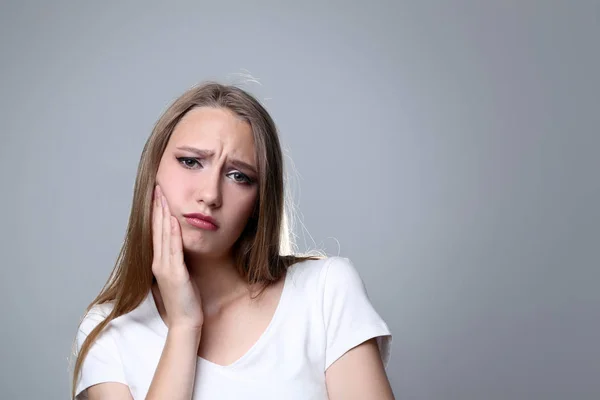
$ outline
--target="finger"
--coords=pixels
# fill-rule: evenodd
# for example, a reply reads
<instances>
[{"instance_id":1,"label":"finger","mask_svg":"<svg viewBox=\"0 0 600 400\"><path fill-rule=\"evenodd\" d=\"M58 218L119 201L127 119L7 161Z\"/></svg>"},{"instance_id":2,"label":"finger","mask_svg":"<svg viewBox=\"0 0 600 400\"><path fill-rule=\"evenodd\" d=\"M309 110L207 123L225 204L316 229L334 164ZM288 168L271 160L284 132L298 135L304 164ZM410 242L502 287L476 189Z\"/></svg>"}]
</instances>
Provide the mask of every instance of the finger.
<instances>
[{"instance_id":1,"label":"finger","mask_svg":"<svg viewBox=\"0 0 600 400\"><path fill-rule=\"evenodd\" d=\"M153 203L152 212L152 227L153 249L155 259L160 259L161 255L162 233L162 223L163 219L161 203L160 199L161 193L160 189L157 184L154 191Z\"/></svg>"},{"instance_id":2,"label":"finger","mask_svg":"<svg viewBox=\"0 0 600 400\"><path fill-rule=\"evenodd\" d=\"M183 249L182 242L181 229L178 221L176 217L172 216L170 219L171 225L171 239L170 246L171 258L173 265L181 265L184 263L183 256Z\"/></svg>"},{"instance_id":3,"label":"finger","mask_svg":"<svg viewBox=\"0 0 600 400\"><path fill-rule=\"evenodd\" d=\"M163 265L168 267L170 263L170 252L169 250L171 238L171 233L170 212L165 196L161 194L162 208L163 213L162 224L162 241L161 245L162 247L161 258Z\"/></svg>"}]
</instances>

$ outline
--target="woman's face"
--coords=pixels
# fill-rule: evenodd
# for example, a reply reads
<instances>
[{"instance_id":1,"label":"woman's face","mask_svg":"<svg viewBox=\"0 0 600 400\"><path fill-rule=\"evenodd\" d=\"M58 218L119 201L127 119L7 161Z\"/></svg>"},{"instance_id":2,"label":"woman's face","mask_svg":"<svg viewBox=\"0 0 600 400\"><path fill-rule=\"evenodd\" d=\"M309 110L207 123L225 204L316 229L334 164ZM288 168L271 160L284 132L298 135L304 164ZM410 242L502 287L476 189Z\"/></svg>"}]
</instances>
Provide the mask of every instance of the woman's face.
<instances>
[{"instance_id":1,"label":"woman's face","mask_svg":"<svg viewBox=\"0 0 600 400\"><path fill-rule=\"evenodd\" d=\"M228 110L220 108L200 107L188 112L178 123L173 132L161 159L157 174L157 180L166 198L172 215L178 219L181 227L184 250L188 253L216 257L227 255L245 227L257 200L258 189L254 143L251 127ZM199 214L215 219L215 224L206 223L189 214Z\"/></svg>"}]
</instances>

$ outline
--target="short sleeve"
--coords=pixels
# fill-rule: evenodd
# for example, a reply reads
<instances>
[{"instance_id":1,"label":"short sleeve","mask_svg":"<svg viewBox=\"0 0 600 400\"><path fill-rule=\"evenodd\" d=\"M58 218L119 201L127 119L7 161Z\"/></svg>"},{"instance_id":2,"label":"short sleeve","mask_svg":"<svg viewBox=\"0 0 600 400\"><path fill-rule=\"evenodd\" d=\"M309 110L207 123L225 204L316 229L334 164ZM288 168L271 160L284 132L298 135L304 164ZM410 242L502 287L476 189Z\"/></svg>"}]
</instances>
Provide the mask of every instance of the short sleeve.
<instances>
[{"instance_id":1,"label":"short sleeve","mask_svg":"<svg viewBox=\"0 0 600 400\"><path fill-rule=\"evenodd\" d=\"M126 384L124 372L119 352L111 331L110 323L97 337L96 341L92 345L82 364L81 370L76 387L76 400L88 399L87 388L96 384L107 382L116 382ZM105 318L106 314L95 307L90 310L81 323L76 336L76 354L78 354L84 341L92 330Z\"/></svg>"},{"instance_id":2,"label":"short sleeve","mask_svg":"<svg viewBox=\"0 0 600 400\"><path fill-rule=\"evenodd\" d=\"M370 300L365 286L357 270L349 259L340 257L333 257L327 264L324 288L323 311L326 334L325 370L338 359L348 351L369 339L376 338L383 364L386 368L391 354L391 344L392 338L391 333L387 325L375 309Z\"/></svg>"}]
</instances>

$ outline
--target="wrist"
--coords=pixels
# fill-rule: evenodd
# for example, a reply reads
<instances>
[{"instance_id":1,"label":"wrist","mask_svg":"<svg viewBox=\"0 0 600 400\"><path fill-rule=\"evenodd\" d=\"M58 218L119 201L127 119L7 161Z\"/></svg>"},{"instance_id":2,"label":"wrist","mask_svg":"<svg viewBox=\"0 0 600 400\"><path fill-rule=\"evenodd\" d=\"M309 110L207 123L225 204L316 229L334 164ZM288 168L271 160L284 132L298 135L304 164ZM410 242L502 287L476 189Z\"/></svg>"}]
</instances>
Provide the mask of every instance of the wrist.
<instances>
[{"instance_id":1,"label":"wrist","mask_svg":"<svg viewBox=\"0 0 600 400\"><path fill-rule=\"evenodd\" d=\"M202 327L193 327L182 325L174 325L169 327L168 334L172 336L176 336L182 340L190 339L194 339L199 342L201 337Z\"/></svg>"}]
</instances>

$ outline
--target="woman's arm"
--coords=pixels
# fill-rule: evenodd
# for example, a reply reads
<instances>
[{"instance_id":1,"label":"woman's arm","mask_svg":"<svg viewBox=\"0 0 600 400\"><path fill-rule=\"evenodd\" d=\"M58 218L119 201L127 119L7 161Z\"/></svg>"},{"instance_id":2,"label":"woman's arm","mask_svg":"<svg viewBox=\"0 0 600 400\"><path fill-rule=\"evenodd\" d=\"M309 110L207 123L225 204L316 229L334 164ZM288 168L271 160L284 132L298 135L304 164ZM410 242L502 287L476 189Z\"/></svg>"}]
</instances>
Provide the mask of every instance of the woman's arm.
<instances>
[{"instance_id":1,"label":"woman's arm","mask_svg":"<svg viewBox=\"0 0 600 400\"><path fill-rule=\"evenodd\" d=\"M165 348L164 348L147 396L146 400L158 399L187 400L191 399L193 390L197 361L197 353L201 335L200 331L188 330L174 328L169 330L167 337Z\"/></svg>"},{"instance_id":2,"label":"woman's arm","mask_svg":"<svg viewBox=\"0 0 600 400\"><path fill-rule=\"evenodd\" d=\"M381 359L376 340L371 339L355 347L346 353L331 365L326 371L326 381L327 389L330 400L376 399L383 400L394 400L394 396Z\"/></svg>"},{"instance_id":3,"label":"woman's arm","mask_svg":"<svg viewBox=\"0 0 600 400\"><path fill-rule=\"evenodd\" d=\"M152 271L156 279L167 314L167 324L169 328L165 345L151 383L146 399L188 400L192 398L197 361L197 355L203 321L203 314L199 292L191 280L184 262L180 224L176 218L171 216L167 201L157 185L155 192L153 214L153 256ZM111 383L103 383L88 388L89 400L133 399L127 388L124 384Z\"/></svg>"}]
</instances>

